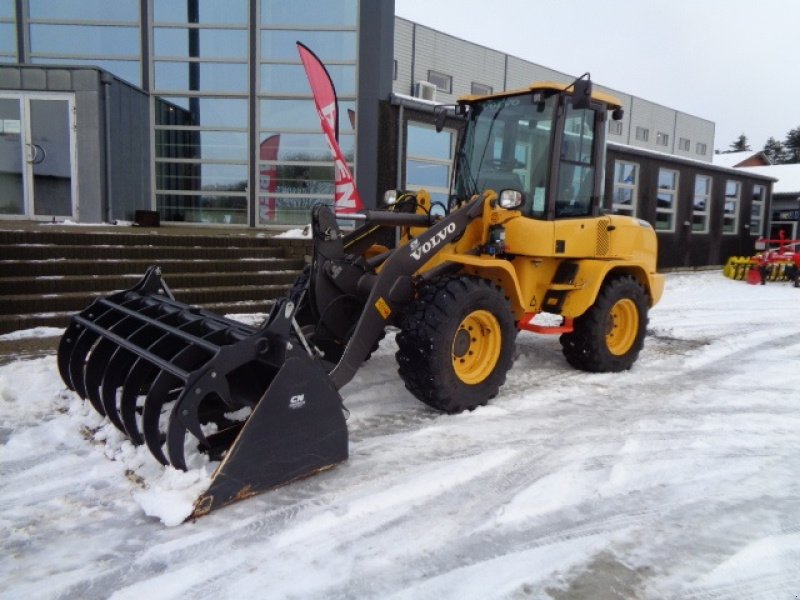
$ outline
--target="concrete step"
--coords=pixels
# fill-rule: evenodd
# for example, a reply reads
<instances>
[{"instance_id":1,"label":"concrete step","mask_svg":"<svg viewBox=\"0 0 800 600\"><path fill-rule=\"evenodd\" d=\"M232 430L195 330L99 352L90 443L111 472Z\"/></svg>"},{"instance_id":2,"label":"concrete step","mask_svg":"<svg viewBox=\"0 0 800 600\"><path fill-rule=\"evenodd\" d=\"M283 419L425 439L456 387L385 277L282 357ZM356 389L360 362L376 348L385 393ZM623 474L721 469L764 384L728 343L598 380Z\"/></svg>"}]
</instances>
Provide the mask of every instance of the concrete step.
<instances>
[{"instance_id":1,"label":"concrete step","mask_svg":"<svg viewBox=\"0 0 800 600\"><path fill-rule=\"evenodd\" d=\"M229 259L233 260L243 258L278 258L284 256L282 249L277 246L245 247L235 246L222 247L208 246L184 246L168 247L148 245L0 245L0 257L9 260L81 259L147 259L154 262L167 257L172 258L195 259L200 258Z\"/></svg>"},{"instance_id":2,"label":"concrete step","mask_svg":"<svg viewBox=\"0 0 800 600\"><path fill-rule=\"evenodd\" d=\"M76 276L89 274L98 275L129 275L142 276L150 265L156 264L161 267L166 277L176 273L210 273L230 271L242 272L277 271L301 271L304 264L302 257L293 258L267 257L246 257L233 260L228 259L200 258L179 259L162 257L156 261L148 259L80 259L68 260L64 258L58 259L30 260L0 260L0 278Z\"/></svg>"},{"instance_id":3,"label":"concrete step","mask_svg":"<svg viewBox=\"0 0 800 600\"><path fill-rule=\"evenodd\" d=\"M73 314L87 307L95 299L132 286L141 279L149 266L156 265L162 269L165 281L179 301L223 314L262 314L268 312L275 298L285 293L302 269L311 250L312 240L271 237L269 232L237 229L178 227L147 228L106 226L100 228L42 224L33 222L0 222L0 334L42 326L65 328Z\"/></svg>"},{"instance_id":4,"label":"concrete step","mask_svg":"<svg viewBox=\"0 0 800 600\"><path fill-rule=\"evenodd\" d=\"M66 328L71 318L77 311L58 311L54 312L20 314L14 315L0 315L0 335L20 330L28 330L37 327L49 327ZM265 315L269 312L273 303L272 299L258 300L228 301L200 304L199 307L224 316L229 315L250 315L254 314Z\"/></svg>"},{"instance_id":5,"label":"concrete step","mask_svg":"<svg viewBox=\"0 0 800 600\"><path fill-rule=\"evenodd\" d=\"M0 278L0 296L40 294L54 294L74 292L110 292L114 290L127 289L136 284L142 277L142 273L137 274L111 275L12 277ZM295 270L272 271L176 273L163 276L168 286L179 288L205 288L219 286L225 287L281 285L287 287L291 285L300 272Z\"/></svg>"},{"instance_id":6,"label":"concrete step","mask_svg":"<svg viewBox=\"0 0 800 600\"><path fill-rule=\"evenodd\" d=\"M44 225L39 230L15 230L12 228L0 230L0 244L8 245L155 245L166 247L193 247L197 246L212 247L266 247L306 246L311 242L307 239L299 239L272 237L265 233L253 234L249 232L237 233L208 230L201 232L176 233L174 229L166 230L153 229L123 228L113 231L92 231L91 229L74 227L69 230L52 230Z\"/></svg>"},{"instance_id":7,"label":"concrete step","mask_svg":"<svg viewBox=\"0 0 800 600\"><path fill-rule=\"evenodd\" d=\"M23 315L33 313L45 313L79 311L83 309L98 297L109 296L109 291L95 291L93 292L68 292L62 293L6 295L0 297L0 315ZM261 302L267 299L273 299L285 293L289 284L279 284L277 285L245 285L187 288L171 288L176 299L187 304L198 305L209 303L230 303L250 301Z\"/></svg>"}]
</instances>

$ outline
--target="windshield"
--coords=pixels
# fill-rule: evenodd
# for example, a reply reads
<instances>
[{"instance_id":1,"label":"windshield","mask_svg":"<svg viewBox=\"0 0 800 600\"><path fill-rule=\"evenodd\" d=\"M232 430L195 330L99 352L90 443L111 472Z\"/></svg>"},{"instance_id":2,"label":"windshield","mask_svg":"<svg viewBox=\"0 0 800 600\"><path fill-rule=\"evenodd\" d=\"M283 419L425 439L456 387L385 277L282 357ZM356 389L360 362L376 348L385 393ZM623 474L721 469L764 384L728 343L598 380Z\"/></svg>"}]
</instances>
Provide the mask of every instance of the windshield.
<instances>
[{"instance_id":1,"label":"windshield","mask_svg":"<svg viewBox=\"0 0 800 600\"><path fill-rule=\"evenodd\" d=\"M546 191L548 183L552 126L558 95L554 94L545 99L538 95L530 95L503 98L473 105L460 151L457 156L456 165L455 193L458 199L463 200L489 189L499 192L504 189L513 189L523 192L525 199L523 211L530 216L543 217L546 212Z\"/></svg>"}]
</instances>

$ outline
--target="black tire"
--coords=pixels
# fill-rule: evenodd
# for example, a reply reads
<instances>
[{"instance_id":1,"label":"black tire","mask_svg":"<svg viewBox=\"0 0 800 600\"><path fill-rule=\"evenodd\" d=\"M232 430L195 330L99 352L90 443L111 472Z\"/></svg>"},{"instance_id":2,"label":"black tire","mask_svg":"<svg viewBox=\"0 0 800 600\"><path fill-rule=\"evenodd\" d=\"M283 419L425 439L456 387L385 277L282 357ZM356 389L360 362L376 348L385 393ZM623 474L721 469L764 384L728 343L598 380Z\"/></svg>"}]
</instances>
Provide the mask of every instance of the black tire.
<instances>
[{"instance_id":1,"label":"black tire","mask_svg":"<svg viewBox=\"0 0 800 600\"><path fill-rule=\"evenodd\" d=\"M647 295L641 284L632 276L620 276L609 280L603 284L593 306L582 315L574 320L574 329L572 333L562 334L560 340L564 356L570 365L578 369L591 372L617 372L630 369L636 360L643 346L648 319L647 315L649 302Z\"/></svg>"},{"instance_id":2,"label":"black tire","mask_svg":"<svg viewBox=\"0 0 800 600\"><path fill-rule=\"evenodd\" d=\"M498 393L513 362L517 330L509 302L500 288L485 279L467 276L444 278L424 285L418 291L417 299L410 305L401 322L401 330L396 337L398 348L396 355L400 375L409 391L429 406L448 413L457 413L483 405Z\"/></svg>"}]
</instances>

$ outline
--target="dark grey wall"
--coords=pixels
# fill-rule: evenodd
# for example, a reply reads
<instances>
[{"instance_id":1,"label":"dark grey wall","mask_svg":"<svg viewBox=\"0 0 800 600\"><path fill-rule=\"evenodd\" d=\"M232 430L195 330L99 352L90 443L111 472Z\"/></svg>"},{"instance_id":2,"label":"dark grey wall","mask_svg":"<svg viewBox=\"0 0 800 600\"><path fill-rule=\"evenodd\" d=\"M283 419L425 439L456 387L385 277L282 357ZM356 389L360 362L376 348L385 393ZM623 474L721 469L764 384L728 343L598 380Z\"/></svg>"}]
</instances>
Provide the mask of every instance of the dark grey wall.
<instances>
[{"instance_id":1,"label":"dark grey wall","mask_svg":"<svg viewBox=\"0 0 800 600\"><path fill-rule=\"evenodd\" d=\"M124 83L116 79L110 88L111 100L111 219L133 220L136 209L149 209L151 193L150 160L150 126L149 99L147 95Z\"/></svg>"},{"instance_id":2,"label":"dark grey wall","mask_svg":"<svg viewBox=\"0 0 800 600\"><path fill-rule=\"evenodd\" d=\"M356 182L363 201L367 207L375 207L378 199L382 198L384 190L378 188L378 179L381 168L379 153L379 145L382 128L386 126L381 117L381 103L388 101L392 91L394 36L394 0L362 0L360 11L359 40L359 68L357 125L358 129Z\"/></svg>"}]
</instances>

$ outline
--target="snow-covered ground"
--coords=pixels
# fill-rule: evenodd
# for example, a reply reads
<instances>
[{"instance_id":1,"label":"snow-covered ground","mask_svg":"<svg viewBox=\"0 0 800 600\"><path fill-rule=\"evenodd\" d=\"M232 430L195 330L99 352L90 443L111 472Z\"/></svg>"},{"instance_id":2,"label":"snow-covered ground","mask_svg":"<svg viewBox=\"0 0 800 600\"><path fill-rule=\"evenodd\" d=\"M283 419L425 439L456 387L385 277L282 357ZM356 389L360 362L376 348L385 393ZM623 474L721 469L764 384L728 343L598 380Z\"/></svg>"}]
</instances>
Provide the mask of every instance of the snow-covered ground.
<instances>
[{"instance_id":1,"label":"snow-covered ground","mask_svg":"<svg viewBox=\"0 0 800 600\"><path fill-rule=\"evenodd\" d=\"M669 274L664 299L652 312L646 348L632 371L621 374L589 374L572 370L563 360L557 338L520 334L517 361L506 385L491 405L457 417L437 414L414 399L397 379L392 335L341 394L350 412L350 460L335 469L223 509L195 522L167 528L181 518L191 497L208 482L211 466L201 465L185 474L160 468L147 452L133 447L61 385L53 356L0 366L0 577L3 598L459 598L796 598L800 597L800 291L787 284L751 286L710 272Z\"/></svg>"}]
</instances>

